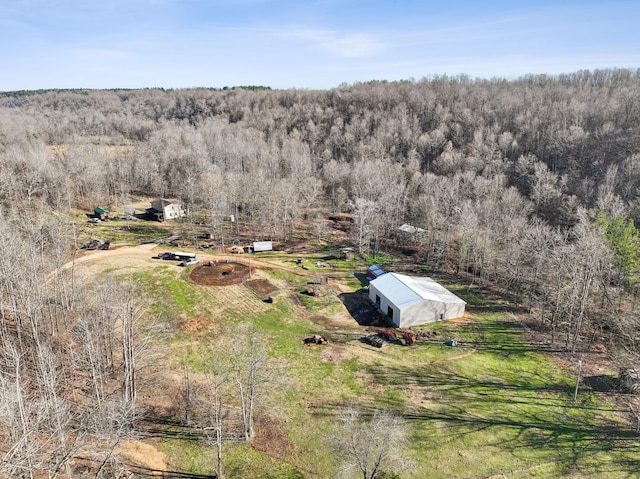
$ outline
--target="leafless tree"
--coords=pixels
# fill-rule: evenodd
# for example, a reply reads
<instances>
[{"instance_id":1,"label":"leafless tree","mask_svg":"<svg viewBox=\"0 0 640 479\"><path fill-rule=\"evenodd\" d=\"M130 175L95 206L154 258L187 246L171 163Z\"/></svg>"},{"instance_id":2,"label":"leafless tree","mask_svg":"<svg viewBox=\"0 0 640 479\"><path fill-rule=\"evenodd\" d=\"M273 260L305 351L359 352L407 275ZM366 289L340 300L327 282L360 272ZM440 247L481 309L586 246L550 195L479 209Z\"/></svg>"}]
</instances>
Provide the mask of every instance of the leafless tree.
<instances>
[{"instance_id":1,"label":"leafless tree","mask_svg":"<svg viewBox=\"0 0 640 479\"><path fill-rule=\"evenodd\" d=\"M230 390L232 381L229 366L227 362L223 360L210 363L207 368L207 388L204 394L205 407L210 441L214 446L216 450L216 477L224 479L224 469L223 448L224 444L230 441L230 427L232 427L228 421L230 414L232 392Z\"/></svg>"},{"instance_id":2,"label":"leafless tree","mask_svg":"<svg viewBox=\"0 0 640 479\"><path fill-rule=\"evenodd\" d=\"M269 359L264 341L259 330L252 327L246 327L235 331L233 335L234 339L230 341L232 345L229 358L232 366L232 376L235 383L238 396L244 437L247 442L255 436L255 415L258 408L268 406L270 400L274 400L277 396L276 392L286 384L286 377L282 367Z\"/></svg>"},{"instance_id":3,"label":"leafless tree","mask_svg":"<svg viewBox=\"0 0 640 479\"><path fill-rule=\"evenodd\" d=\"M637 126L640 121L640 70L615 69L550 76L528 76L512 81L477 81L464 76L438 77L408 82L369 82L326 91L179 90L14 92L0 94L0 277L0 339L8 345L1 358L3 425L17 446L3 449L13 468L4 476L66 466L61 458L73 450L78 431L107 437L119 428L124 434L137 407L145 319L127 286L81 285L64 268L73 241L66 214L74 208L91 209L98 203L117 207L126 195L179 196L206 219L222 245L243 235L286 240L293 238L304 219L340 213L353 214L352 239L362 253L404 246L395 240L396 227L406 221L426 231L411 242L418 260L432 268L474 274L473 281L488 281L518 295L518 300L535 309L556 340L561 336L570 350L595 333L621 347L620 358L637 358L637 286L626 280L601 234L591 221L597 209L640 223L640 160L637 153ZM253 409L267 399L270 382L254 381L269 370L258 367L266 355L242 341L244 349L232 382L240 392L233 399L246 439L253 435ZM82 409L68 397L70 387L88 393ZM324 239L322 222L315 222L316 233ZM30 451L31 463L21 451Z\"/></svg>"},{"instance_id":4,"label":"leafless tree","mask_svg":"<svg viewBox=\"0 0 640 479\"><path fill-rule=\"evenodd\" d=\"M353 203L354 225L354 240L360 254L364 254L368 253L373 237L373 233L374 229L372 224L378 211L378 206L375 201L364 198L356 197Z\"/></svg>"},{"instance_id":5,"label":"leafless tree","mask_svg":"<svg viewBox=\"0 0 640 479\"><path fill-rule=\"evenodd\" d=\"M401 417L389 411L375 411L371 417L365 419L358 409L351 407L341 412L329 437L329 442L335 454L341 465L339 475L344 478L359 477L363 479L375 479L381 477L384 472L410 472L411 464L404 451L407 445L407 427Z\"/></svg>"}]
</instances>

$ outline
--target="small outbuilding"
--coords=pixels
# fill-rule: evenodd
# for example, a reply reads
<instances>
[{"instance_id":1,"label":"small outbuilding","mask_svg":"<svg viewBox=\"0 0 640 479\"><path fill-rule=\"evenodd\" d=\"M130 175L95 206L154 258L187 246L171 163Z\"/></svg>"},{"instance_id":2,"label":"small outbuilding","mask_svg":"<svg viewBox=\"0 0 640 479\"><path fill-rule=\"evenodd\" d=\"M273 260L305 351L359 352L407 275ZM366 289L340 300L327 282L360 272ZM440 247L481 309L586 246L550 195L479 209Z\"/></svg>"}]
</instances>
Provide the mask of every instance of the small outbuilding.
<instances>
[{"instance_id":1,"label":"small outbuilding","mask_svg":"<svg viewBox=\"0 0 640 479\"><path fill-rule=\"evenodd\" d=\"M109 212L108 208L99 206L95 208L94 209L94 218L97 218L103 221L109 221Z\"/></svg>"},{"instance_id":2,"label":"small outbuilding","mask_svg":"<svg viewBox=\"0 0 640 479\"><path fill-rule=\"evenodd\" d=\"M397 228L401 232L416 236L423 235L426 231L427 230L411 225L406 223Z\"/></svg>"},{"instance_id":3,"label":"small outbuilding","mask_svg":"<svg viewBox=\"0 0 640 479\"><path fill-rule=\"evenodd\" d=\"M345 248L341 248L341 259L349 259L349 255L350 256L355 260L355 252L354 248L350 247L343 247Z\"/></svg>"},{"instance_id":4,"label":"small outbuilding","mask_svg":"<svg viewBox=\"0 0 640 479\"><path fill-rule=\"evenodd\" d=\"M253 242L253 251L255 252L259 252L272 251L273 249L273 245L272 241L259 241L257 242Z\"/></svg>"},{"instance_id":5,"label":"small outbuilding","mask_svg":"<svg viewBox=\"0 0 640 479\"><path fill-rule=\"evenodd\" d=\"M434 280L427 277L417 277L394 273L387 273L372 280L369 285L369 298L380 310L390 318L396 327L410 327L428 323L456 318L464 316L466 303Z\"/></svg>"},{"instance_id":6,"label":"small outbuilding","mask_svg":"<svg viewBox=\"0 0 640 479\"><path fill-rule=\"evenodd\" d=\"M371 281L387 273L386 272L386 271L382 269L379 265L373 265L368 268L366 272L366 276L367 280Z\"/></svg>"}]
</instances>

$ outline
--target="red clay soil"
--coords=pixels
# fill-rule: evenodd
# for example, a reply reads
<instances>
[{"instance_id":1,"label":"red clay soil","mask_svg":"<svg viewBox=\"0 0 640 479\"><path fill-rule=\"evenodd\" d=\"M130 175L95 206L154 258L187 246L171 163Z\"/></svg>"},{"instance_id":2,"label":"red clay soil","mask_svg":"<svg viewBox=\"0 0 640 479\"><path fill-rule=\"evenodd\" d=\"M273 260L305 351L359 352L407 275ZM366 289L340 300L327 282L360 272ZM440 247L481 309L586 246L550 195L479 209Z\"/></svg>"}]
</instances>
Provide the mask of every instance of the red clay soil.
<instances>
[{"instance_id":1,"label":"red clay soil","mask_svg":"<svg viewBox=\"0 0 640 479\"><path fill-rule=\"evenodd\" d=\"M240 283L248 279L250 275L249 266L241 263L220 261L211 260L203 263L193 268L189 275L190 280L196 283L206 285L213 285L220 286Z\"/></svg>"},{"instance_id":2,"label":"red clay soil","mask_svg":"<svg viewBox=\"0 0 640 479\"><path fill-rule=\"evenodd\" d=\"M278 288L276 287L266 279L253 279L246 282L245 285L255 292L260 298L266 297L274 294L278 292Z\"/></svg>"}]
</instances>

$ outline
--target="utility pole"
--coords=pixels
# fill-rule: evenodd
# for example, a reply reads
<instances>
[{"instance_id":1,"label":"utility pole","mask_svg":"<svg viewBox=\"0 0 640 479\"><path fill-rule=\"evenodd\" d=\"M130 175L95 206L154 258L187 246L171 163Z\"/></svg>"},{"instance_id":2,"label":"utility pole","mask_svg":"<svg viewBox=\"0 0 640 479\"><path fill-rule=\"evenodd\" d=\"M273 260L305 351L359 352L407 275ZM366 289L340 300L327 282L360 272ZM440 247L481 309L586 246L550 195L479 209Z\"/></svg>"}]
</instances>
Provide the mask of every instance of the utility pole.
<instances>
[{"instance_id":1,"label":"utility pole","mask_svg":"<svg viewBox=\"0 0 640 479\"><path fill-rule=\"evenodd\" d=\"M582 361L582 355L581 353L580 357L577 362L578 366L576 385L574 393L574 397L573 399L575 403L577 400L577 396L581 377Z\"/></svg>"}]
</instances>

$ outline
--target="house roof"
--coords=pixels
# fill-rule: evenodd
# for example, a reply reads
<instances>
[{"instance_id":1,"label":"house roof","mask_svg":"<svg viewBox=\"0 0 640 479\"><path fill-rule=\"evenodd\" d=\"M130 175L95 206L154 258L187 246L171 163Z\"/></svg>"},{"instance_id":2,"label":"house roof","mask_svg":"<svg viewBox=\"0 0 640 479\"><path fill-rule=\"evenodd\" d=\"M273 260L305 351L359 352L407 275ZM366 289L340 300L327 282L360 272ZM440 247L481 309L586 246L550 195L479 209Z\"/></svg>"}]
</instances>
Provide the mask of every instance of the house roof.
<instances>
[{"instance_id":1,"label":"house roof","mask_svg":"<svg viewBox=\"0 0 640 479\"><path fill-rule=\"evenodd\" d=\"M94 209L94 212L99 214L101 213L105 213L109 212L109 209L105 207L101 207L99 206Z\"/></svg>"},{"instance_id":2,"label":"house roof","mask_svg":"<svg viewBox=\"0 0 640 479\"><path fill-rule=\"evenodd\" d=\"M411 276L395 273L387 273L373 280L371 284L397 307L402 308L423 300L427 300L445 303L466 303L451 292L432 279L427 277L419 277Z\"/></svg>"}]
</instances>

